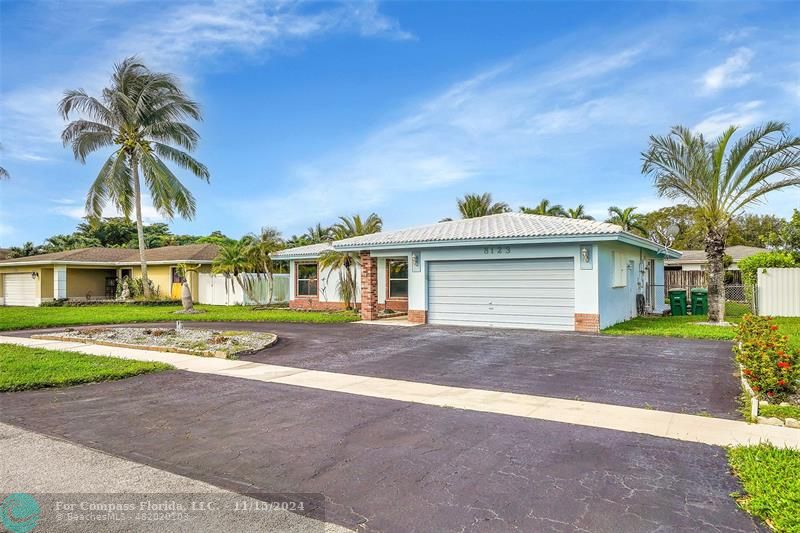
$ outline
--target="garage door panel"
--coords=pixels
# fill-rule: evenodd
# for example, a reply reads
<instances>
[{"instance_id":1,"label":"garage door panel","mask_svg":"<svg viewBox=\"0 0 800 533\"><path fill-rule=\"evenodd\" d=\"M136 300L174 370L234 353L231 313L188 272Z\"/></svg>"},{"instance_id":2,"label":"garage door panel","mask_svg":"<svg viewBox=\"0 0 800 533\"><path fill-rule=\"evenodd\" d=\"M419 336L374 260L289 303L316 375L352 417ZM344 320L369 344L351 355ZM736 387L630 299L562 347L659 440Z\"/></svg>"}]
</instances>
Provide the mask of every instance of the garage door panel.
<instances>
[{"instance_id":1,"label":"garage door panel","mask_svg":"<svg viewBox=\"0 0 800 533\"><path fill-rule=\"evenodd\" d=\"M37 280L32 277L32 272L25 273L5 274L3 277L3 288L4 304L8 306L37 306L36 291L36 286Z\"/></svg>"},{"instance_id":2,"label":"garage door panel","mask_svg":"<svg viewBox=\"0 0 800 533\"><path fill-rule=\"evenodd\" d=\"M435 324L569 330L574 329L574 268L572 258L522 260L506 259L436 262L428 263L428 322Z\"/></svg>"},{"instance_id":3,"label":"garage door panel","mask_svg":"<svg viewBox=\"0 0 800 533\"><path fill-rule=\"evenodd\" d=\"M436 322L430 322L440 325L466 326L483 327L498 327L528 329L557 330L557 331L572 330L574 326L574 322L566 319L558 320L550 318L543 318L537 321L534 327L528 318L519 318L517 321L505 319L501 321L491 320L479 315L475 315L463 314L463 315L439 317L434 316L429 317Z\"/></svg>"},{"instance_id":4,"label":"garage door panel","mask_svg":"<svg viewBox=\"0 0 800 533\"><path fill-rule=\"evenodd\" d=\"M524 299L554 297L559 298L572 298L572 288L546 287L509 287L503 288L497 287L493 288L487 287L456 288L452 287L432 287L428 290L430 298L457 296L476 296L483 297L490 300L495 297L503 297Z\"/></svg>"},{"instance_id":5,"label":"garage door panel","mask_svg":"<svg viewBox=\"0 0 800 533\"><path fill-rule=\"evenodd\" d=\"M447 277L437 276L429 276L429 284L432 286L457 283L462 282L469 284L474 284L479 283L484 284L499 281L503 282L508 281L516 281L521 283L532 282L547 284L551 283L566 282L572 284L575 279L569 274L559 270L548 273L522 272L515 271L507 272L503 272L502 279L498 280L494 279L487 279L485 274L456 272L448 273Z\"/></svg>"},{"instance_id":6,"label":"garage door panel","mask_svg":"<svg viewBox=\"0 0 800 533\"><path fill-rule=\"evenodd\" d=\"M491 264L492 271L531 271L530 262L536 262L535 270L539 271L544 270L563 270L569 262L571 268L572 258L553 258L549 259L519 260L520 259L487 260L451 261L439 261L434 263L435 269L430 273L435 274L443 272L461 271L459 272L472 271L485 272L486 264Z\"/></svg>"},{"instance_id":7,"label":"garage door panel","mask_svg":"<svg viewBox=\"0 0 800 533\"><path fill-rule=\"evenodd\" d=\"M568 317L573 317L574 312L572 307L547 306L495 306L490 310L483 306L448 304L437 305L437 311L431 315L444 316L450 314L490 314L494 316L549 317L549 316Z\"/></svg>"}]
</instances>

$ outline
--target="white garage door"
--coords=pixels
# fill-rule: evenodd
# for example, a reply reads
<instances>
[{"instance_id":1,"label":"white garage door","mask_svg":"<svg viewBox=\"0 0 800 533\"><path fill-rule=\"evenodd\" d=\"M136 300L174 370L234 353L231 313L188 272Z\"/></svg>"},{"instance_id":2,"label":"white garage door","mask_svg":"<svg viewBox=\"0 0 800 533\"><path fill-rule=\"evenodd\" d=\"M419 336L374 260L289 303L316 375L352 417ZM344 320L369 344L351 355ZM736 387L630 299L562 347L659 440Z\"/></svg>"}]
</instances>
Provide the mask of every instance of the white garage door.
<instances>
[{"instance_id":1,"label":"white garage door","mask_svg":"<svg viewBox=\"0 0 800 533\"><path fill-rule=\"evenodd\" d=\"M564 330L574 330L574 304L575 292L573 258L553 258L551 259L451 261L428 263L428 323L435 324Z\"/></svg>"},{"instance_id":2,"label":"white garage door","mask_svg":"<svg viewBox=\"0 0 800 533\"><path fill-rule=\"evenodd\" d=\"M34 306L38 305L36 298L36 286L37 280L33 278L31 273L8 274L5 274L3 282L4 290L4 304L10 306Z\"/></svg>"}]
</instances>

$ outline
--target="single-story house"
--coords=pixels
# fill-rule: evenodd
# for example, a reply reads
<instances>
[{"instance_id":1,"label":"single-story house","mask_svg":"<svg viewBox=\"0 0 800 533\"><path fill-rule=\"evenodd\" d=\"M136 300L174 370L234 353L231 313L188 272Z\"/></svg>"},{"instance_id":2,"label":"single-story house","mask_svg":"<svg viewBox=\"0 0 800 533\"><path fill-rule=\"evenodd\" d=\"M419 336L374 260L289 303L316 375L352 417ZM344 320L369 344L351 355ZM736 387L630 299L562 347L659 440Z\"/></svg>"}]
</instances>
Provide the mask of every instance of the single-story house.
<instances>
[{"instance_id":1,"label":"single-story house","mask_svg":"<svg viewBox=\"0 0 800 533\"><path fill-rule=\"evenodd\" d=\"M686 250L681 252L681 257L674 259L667 259L665 262L665 268L669 271L696 271L707 270L708 264L706 253L704 250ZM725 270L739 270L738 266L738 262L747 257L768 251L767 249L758 247L736 245L725 248L725 254L731 257L733 263Z\"/></svg>"},{"instance_id":2,"label":"single-story house","mask_svg":"<svg viewBox=\"0 0 800 533\"><path fill-rule=\"evenodd\" d=\"M355 273L359 287L356 298L363 319L374 320L386 309L407 313L409 321L420 323L562 330L595 331L637 315L637 303L656 313L665 308L663 291L664 259L680 257L679 253L607 223L518 213L502 214L440 223L288 249L273 254L273 259L288 260L290 267L290 307L311 309L341 309L344 305L337 289L339 274L319 266L319 256L329 250L351 253L359 260Z\"/></svg>"},{"instance_id":3,"label":"single-story house","mask_svg":"<svg viewBox=\"0 0 800 533\"><path fill-rule=\"evenodd\" d=\"M11 259L0 260L0 305L37 306L46 301L57 299L87 300L115 299L117 286L124 277L141 278L141 269L138 249L108 248L92 247ZM193 297L197 299L197 274L210 272L212 262L219 250L215 244L193 244L149 249L145 252L149 277L161 298L179 298L182 280L178 267L181 263L198 268L189 273L187 281L192 289Z\"/></svg>"}]
</instances>

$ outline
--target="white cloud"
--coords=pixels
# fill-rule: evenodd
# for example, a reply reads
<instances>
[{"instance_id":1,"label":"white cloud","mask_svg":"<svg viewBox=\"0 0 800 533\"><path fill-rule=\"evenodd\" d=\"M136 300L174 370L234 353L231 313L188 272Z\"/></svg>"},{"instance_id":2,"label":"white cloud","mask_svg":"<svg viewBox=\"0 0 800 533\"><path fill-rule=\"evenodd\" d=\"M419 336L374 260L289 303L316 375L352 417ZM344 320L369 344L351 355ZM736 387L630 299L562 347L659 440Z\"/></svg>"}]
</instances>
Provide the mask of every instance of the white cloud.
<instances>
[{"instance_id":1,"label":"white cloud","mask_svg":"<svg viewBox=\"0 0 800 533\"><path fill-rule=\"evenodd\" d=\"M763 118L763 114L761 110L763 105L762 101L755 100L741 103L727 108L717 109L705 117L702 121L695 125L692 129L702 134L707 137L714 137L720 134L731 125L737 126L745 128L754 124Z\"/></svg>"},{"instance_id":2,"label":"white cloud","mask_svg":"<svg viewBox=\"0 0 800 533\"><path fill-rule=\"evenodd\" d=\"M50 211L77 220L82 220L86 215L84 204L76 200L64 199L54 199L50 201L56 204ZM142 195L142 218L144 223L149 224L160 222L166 222L169 220L158 212L152 205L152 198L148 195ZM102 217L119 217L123 216L118 210L108 203L104 208L102 213Z\"/></svg>"},{"instance_id":3,"label":"white cloud","mask_svg":"<svg viewBox=\"0 0 800 533\"><path fill-rule=\"evenodd\" d=\"M704 91L708 93L714 93L724 88L739 87L743 86L751 80L753 76L748 68L755 54L750 48L742 47L737 50L721 64L710 69L702 76L701 81Z\"/></svg>"},{"instance_id":4,"label":"white cloud","mask_svg":"<svg viewBox=\"0 0 800 533\"><path fill-rule=\"evenodd\" d=\"M301 2L247 0L234 2L217 1L210 3L170 4L158 18L162 23L132 21L130 31L109 36L107 42L98 43L98 53L93 57L81 56L80 69L53 73L48 80L23 85L3 93L0 103L0 140L4 147L4 157L30 161L40 161L56 157L68 157L69 153L60 147L60 134L64 124L55 109L66 88L83 88L96 95L107 82L113 64L130 55L138 55L150 68L178 73L185 82L191 82L198 70L201 59L213 58L227 52L248 56L252 60L262 61L272 53L286 46L300 44L329 34L348 33L370 38L378 37L401 40L412 39L413 35L403 30L396 21L380 13L375 2L312 5Z\"/></svg>"},{"instance_id":5,"label":"white cloud","mask_svg":"<svg viewBox=\"0 0 800 533\"><path fill-rule=\"evenodd\" d=\"M271 220L280 219L288 227L305 223L311 211L318 217L328 217L351 211L370 209L401 193L445 187L479 175L493 174L532 158L553 156L547 148L565 139L562 149L567 152L583 149L590 143L613 141L607 138L587 140L579 138L585 131L600 125L636 124L653 113L642 111L636 97L607 87L607 77L631 66L642 56L643 47L635 47L585 55L572 61L554 60L550 66L532 68L521 60L505 62L449 87L432 97L410 108L402 118L371 133L360 143L296 167L290 171L298 190L288 196L251 199L235 203L235 211L260 221L266 214ZM594 88L602 92L602 97L592 96Z\"/></svg>"},{"instance_id":6,"label":"white cloud","mask_svg":"<svg viewBox=\"0 0 800 533\"><path fill-rule=\"evenodd\" d=\"M722 42L729 43L738 42L748 38L758 29L751 26L749 27L744 27L729 31L723 34L720 39Z\"/></svg>"}]
</instances>

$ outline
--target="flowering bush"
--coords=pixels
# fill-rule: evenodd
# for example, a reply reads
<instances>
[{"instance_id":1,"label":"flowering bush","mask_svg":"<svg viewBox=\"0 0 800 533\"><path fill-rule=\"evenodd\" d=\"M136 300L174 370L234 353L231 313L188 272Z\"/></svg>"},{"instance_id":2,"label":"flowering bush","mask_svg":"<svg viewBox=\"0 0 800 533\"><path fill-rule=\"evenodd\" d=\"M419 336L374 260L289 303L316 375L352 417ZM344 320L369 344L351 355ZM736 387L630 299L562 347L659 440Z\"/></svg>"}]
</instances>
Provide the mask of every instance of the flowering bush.
<instances>
[{"instance_id":1,"label":"flowering bush","mask_svg":"<svg viewBox=\"0 0 800 533\"><path fill-rule=\"evenodd\" d=\"M768 317L745 315L739 324L736 338L737 344L734 349L737 361L742 365L744 374L747 378L753 390L760 396L774 402L782 401L797 390L800 379L800 352L788 347L788 337L780 333L777 325Z\"/></svg>"}]
</instances>

